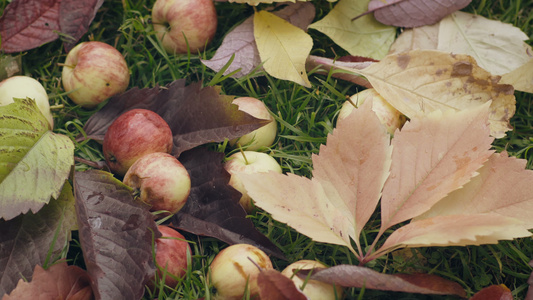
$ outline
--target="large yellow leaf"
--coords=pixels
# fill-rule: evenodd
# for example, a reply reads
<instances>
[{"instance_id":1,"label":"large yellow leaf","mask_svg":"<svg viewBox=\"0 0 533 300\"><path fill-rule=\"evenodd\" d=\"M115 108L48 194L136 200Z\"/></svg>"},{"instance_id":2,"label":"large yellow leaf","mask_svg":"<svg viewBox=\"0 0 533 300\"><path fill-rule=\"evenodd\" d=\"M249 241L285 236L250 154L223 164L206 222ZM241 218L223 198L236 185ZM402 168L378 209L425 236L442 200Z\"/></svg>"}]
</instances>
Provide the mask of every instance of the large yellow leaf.
<instances>
[{"instance_id":1,"label":"large yellow leaf","mask_svg":"<svg viewBox=\"0 0 533 300\"><path fill-rule=\"evenodd\" d=\"M366 15L352 21L354 17L363 13L367 10L369 0L341 0L336 5L333 10L330 11L327 16L317 22L313 23L309 27L317 30L325 34L329 37L338 45L353 55L368 57L376 59L381 59L388 53L389 49L395 38L396 32L396 28L391 26L384 25L376 20L372 15Z\"/></svg>"},{"instance_id":2,"label":"large yellow leaf","mask_svg":"<svg viewBox=\"0 0 533 300\"><path fill-rule=\"evenodd\" d=\"M512 71L502 76L501 82L507 84L511 84L517 90L526 92L533 93L533 58L525 64L519 68Z\"/></svg>"},{"instance_id":3,"label":"large yellow leaf","mask_svg":"<svg viewBox=\"0 0 533 300\"><path fill-rule=\"evenodd\" d=\"M293 81L306 87L312 87L307 77L305 66L306 59L309 55L313 45L312 38L304 31L285 20L266 11L260 11L255 13L254 18L254 34L257 47L265 71L272 76L281 79Z\"/></svg>"},{"instance_id":4,"label":"large yellow leaf","mask_svg":"<svg viewBox=\"0 0 533 300\"><path fill-rule=\"evenodd\" d=\"M240 176L247 190L258 206L271 213L275 219L287 223L293 228L317 241L343 245L355 252L351 245L352 238L359 247L359 234L375 209L379 200L383 183L388 175L391 152L389 138L379 120L371 110L371 102L367 102L359 109L354 110L346 119L340 121L339 125L329 137L326 146L321 146L320 155L313 157L314 171L312 180L291 174L283 175L274 173L247 175Z\"/></svg>"},{"instance_id":5,"label":"large yellow leaf","mask_svg":"<svg viewBox=\"0 0 533 300\"><path fill-rule=\"evenodd\" d=\"M514 114L516 109L515 104L514 90L512 86L498 83L500 77L495 77L478 66L473 58L467 55L453 54L432 50L412 50L412 51L389 55L379 62L375 63L364 69L351 71L365 76L376 90L383 97L394 107L408 117L411 118L437 110L453 110L458 111L476 106L491 101L489 120L490 122L491 135L498 138L505 136L505 132L511 129L508 121Z\"/></svg>"}]
</instances>

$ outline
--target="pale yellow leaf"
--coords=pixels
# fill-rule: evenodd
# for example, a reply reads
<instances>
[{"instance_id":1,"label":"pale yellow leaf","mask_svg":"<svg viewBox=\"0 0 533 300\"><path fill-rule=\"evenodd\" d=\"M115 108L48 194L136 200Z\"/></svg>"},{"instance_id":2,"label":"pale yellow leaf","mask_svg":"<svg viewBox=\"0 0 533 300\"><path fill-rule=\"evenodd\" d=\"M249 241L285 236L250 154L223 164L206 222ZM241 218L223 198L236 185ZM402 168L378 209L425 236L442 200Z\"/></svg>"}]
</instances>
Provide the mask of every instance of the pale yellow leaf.
<instances>
[{"instance_id":1,"label":"pale yellow leaf","mask_svg":"<svg viewBox=\"0 0 533 300\"><path fill-rule=\"evenodd\" d=\"M396 133L392 143L393 147L392 162L390 175L384 187L381 205L381 232L399 223L417 216L427 211L436 203L448 194L466 184L493 152L490 148L493 140L489 135L489 128L487 120L488 104L457 112L447 111L436 111L424 117L416 118L405 124L401 131Z\"/></svg>"},{"instance_id":2,"label":"pale yellow leaf","mask_svg":"<svg viewBox=\"0 0 533 300\"><path fill-rule=\"evenodd\" d=\"M516 69L502 76L501 82L507 84L511 84L517 90L530 93L533 93L533 57L527 63Z\"/></svg>"},{"instance_id":3,"label":"pale yellow leaf","mask_svg":"<svg viewBox=\"0 0 533 300\"><path fill-rule=\"evenodd\" d=\"M494 75L502 75L520 67L528 62L531 58L526 51L531 48L523 41L528 40L528 36L518 28L506 23L495 20L491 20L478 15L458 11L441 20L438 37L438 50L455 53L467 54L475 58L479 66L480 66Z\"/></svg>"},{"instance_id":4,"label":"pale yellow leaf","mask_svg":"<svg viewBox=\"0 0 533 300\"><path fill-rule=\"evenodd\" d=\"M391 105L408 117L411 118L437 110L453 110L458 111L476 106L491 101L489 120L490 124L491 135L498 138L505 136L505 132L511 129L508 121L515 113L515 103L514 90L512 86L498 83L500 77L495 77L478 66L473 58L467 55L452 54L434 50L412 50L412 51L389 55L379 62L375 63L364 69L351 71L365 76L380 95L384 97Z\"/></svg>"},{"instance_id":5,"label":"pale yellow leaf","mask_svg":"<svg viewBox=\"0 0 533 300\"><path fill-rule=\"evenodd\" d=\"M375 20L372 14L365 15L353 21L352 18L366 12L370 0L341 0L336 5L324 18L308 26L323 33L329 37L338 45L353 55L368 57L376 59L381 59L388 53L389 49L395 38L397 28L385 25Z\"/></svg>"},{"instance_id":6,"label":"pale yellow leaf","mask_svg":"<svg viewBox=\"0 0 533 300\"><path fill-rule=\"evenodd\" d=\"M400 247L454 246L480 245L483 244L494 244L501 240L510 240L516 238L529 237L531 234L520 220L492 213L487 214L456 215L444 216L436 216L432 218L422 220L414 221L398 229L392 233L378 251L382 253L389 252Z\"/></svg>"},{"instance_id":7,"label":"pale yellow leaf","mask_svg":"<svg viewBox=\"0 0 533 300\"><path fill-rule=\"evenodd\" d=\"M390 49L389 54L404 52L417 49L421 49L436 50L438 45L439 22L435 24L423 26L404 30L393 43Z\"/></svg>"},{"instance_id":8,"label":"pale yellow leaf","mask_svg":"<svg viewBox=\"0 0 533 300\"><path fill-rule=\"evenodd\" d=\"M316 241L337 244L346 246L355 253L351 245L352 238L359 245L359 233L374 211L380 198L382 186L388 174L390 162L391 149L388 136L376 116L371 110L370 101L353 111L346 119L339 122L338 126L328 138L326 145L321 147L319 156L313 156L313 180L291 174L286 175L267 173L239 176L249 194L258 206L269 212L277 220L285 223Z\"/></svg>"},{"instance_id":9,"label":"pale yellow leaf","mask_svg":"<svg viewBox=\"0 0 533 300\"><path fill-rule=\"evenodd\" d=\"M267 73L276 78L295 82L306 87L311 87L305 68L305 62L311 51L313 44L312 38L304 31L285 20L267 11L259 11L254 14L254 34L257 47L264 68Z\"/></svg>"},{"instance_id":10,"label":"pale yellow leaf","mask_svg":"<svg viewBox=\"0 0 533 300\"><path fill-rule=\"evenodd\" d=\"M493 154L483 167L477 171L479 175L475 177L461 189L455 191L440 201L424 214L415 219L425 219L440 215L453 215L487 213L496 213L504 216L516 218L522 221L527 229L533 228L533 219L530 214L533 210L533 171L525 169L527 161L513 157L508 157L507 153L503 153Z\"/></svg>"}]
</instances>

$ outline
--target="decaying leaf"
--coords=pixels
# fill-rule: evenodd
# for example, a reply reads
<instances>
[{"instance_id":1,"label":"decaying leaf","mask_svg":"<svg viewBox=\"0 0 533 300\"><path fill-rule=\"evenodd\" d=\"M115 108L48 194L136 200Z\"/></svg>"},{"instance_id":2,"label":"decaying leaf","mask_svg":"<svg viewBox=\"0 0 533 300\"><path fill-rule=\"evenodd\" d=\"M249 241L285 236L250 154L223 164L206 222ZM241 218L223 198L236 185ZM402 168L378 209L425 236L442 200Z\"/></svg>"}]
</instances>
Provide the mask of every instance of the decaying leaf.
<instances>
[{"instance_id":1,"label":"decaying leaf","mask_svg":"<svg viewBox=\"0 0 533 300\"><path fill-rule=\"evenodd\" d=\"M409 28L433 24L450 14L467 6L472 0L439 0L435 1L417 0L371 0L368 6L368 13L373 12L376 19L380 22L384 24L400 27L405 27Z\"/></svg>"},{"instance_id":2,"label":"decaying leaf","mask_svg":"<svg viewBox=\"0 0 533 300\"><path fill-rule=\"evenodd\" d=\"M265 71L272 76L281 79L293 81L306 87L312 87L308 79L305 67L306 60L312 48L313 44L312 38L304 31L285 20L267 11L259 11L254 14L254 34L257 47Z\"/></svg>"},{"instance_id":3,"label":"decaying leaf","mask_svg":"<svg viewBox=\"0 0 533 300\"><path fill-rule=\"evenodd\" d=\"M240 177L245 187L258 206L271 213L273 217L317 241L343 245L349 248L364 264L384 254L403 247L459 245L477 245L530 236L528 229L533 228L533 201L529 195L531 187L521 187L532 180L533 171L525 170L525 161L508 157L505 153L493 154L488 120L489 102L458 111L438 110L427 115L418 115L396 132L390 146L387 135L369 106L365 103L338 124L317 156L313 157L313 178L309 179L291 174L262 173ZM364 254L358 241L361 228L365 225L380 199L382 225L372 245ZM414 221L395 230L380 247L377 241L393 226L411 219ZM356 243L357 249L351 248L350 239Z\"/></svg>"},{"instance_id":4,"label":"decaying leaf","mask_svg":"<svg viewBox=\"0 0 533 300\"><path fill-rule=\"evenodd\" d=\"M87 273L82 269L76 266L68 266L66 262L60 262L45 270L41 266L36 265L31 282L26 282L21 278L16 287L9 295L5 295L2 299L7 300L34 299L54 299L77 300L89 300L94 299L90 283L90 279Z\"/></svg>"},{"instance_id":5,"label":"decaying leaf","mask_svg":"<svg viewBox=\"0 0 533 300\"><path fill-rule=\"evenodd\" d=\"M161 236L157 228L152 215L149 211L147 205L133 198L131 189L115 178L109 173L96 170L91 170L83 172L76 172L74 176L74 189L76 200L76 210L79 226L79 238L87 270L91 279L91 283L96 299L140 299L144 292L144 285L155 272L152 249L153 239Z\"/></svg>"},{"instance_id":6,"label":"decaying leaf","mask_svg":"<svg viewBox=\"0 0 533 300\"><path fill-rule=\"evenodd\" d=\"M412 51L389 55L379 62L375 63L364 69L351 71L365 76L380 95L384 97L390 104L409 118L413 118L420 114L425 114L437 110L460 110L480 105L487 102L491 102L489 118L492 136L499 138L505 136L505 132L512 129L509 123L510 118L514 115L516 109L514 91L512 86L499 83L499 78L492 75L478 66L473 58L467 55L453 54L432 50L414 50Z\"/></svg>"},{"instance_id":7,"label":"decaying leaf","mask_svg":"<svg viewBox=\"0 0 533 300\"><path fill-rule=\"evenodd\" d=\"M511 84L517 90L526 92L533 93L533 57L527 63L516 69L502 76L501 82L505 84Z\"/></svg>"},{"instance_id":8,"label":"decaying leaf","mask_svg":"<svg viewBox=\"0 0 533 300\"><path fill-rule=\"evenodd\" d=\"M471 296L470 300L513 300L514 298L511 291L503 284L499 285L492 285L484 288L478 292L472 297Z\"/></svg>"},{"instance_id":9,"label":"decaying leaf","mask_svg":"<svg viewBox=\"0 0 533 300\"><path fill-rule=\"evenodd\" d=\"M260 298L263 300L304 300L309 299L295 286L294 282L287 277L283 275L278 271L273 269L267 269L260 272L257 277L257 283L258 285Z\"/></svg>"},{"instance_id":10,"label":"decaying leaf","mask_svg":"<svg viewBox=\"0 0 533 300\"><path fill-rule=\"evenodd\" d=\"M315 29L325 34L329 37L338 45L353 55L368 57L376 59L381 59L387 54L396 34L396 29L390 26L384 25L376 21L373 16L369 15L364 16L352 22L353 17L366 11L367 5L369 0L341 0L335 6L324 18L310 25L309 28Z\"/></svg>"},{"instance_id":11,"label":"decaying leaf","mask_svg":"<svg viewBox=\"0 0 533 300\"><path fill-rule=\"evenodd\" d=\"M360 75L349 72L339 68L340 67L347 69L363 69L369 66L371 63L377 61L369 58L367 58L364 60L355 62L347 61L347 62L311 55L307 58L306 67L307 71L314 71L320 74L329 74L330 70L333 77L352 82L359 85L364 87L371 88L371 84L365 78Z\"/></svg>"}]
</instances>

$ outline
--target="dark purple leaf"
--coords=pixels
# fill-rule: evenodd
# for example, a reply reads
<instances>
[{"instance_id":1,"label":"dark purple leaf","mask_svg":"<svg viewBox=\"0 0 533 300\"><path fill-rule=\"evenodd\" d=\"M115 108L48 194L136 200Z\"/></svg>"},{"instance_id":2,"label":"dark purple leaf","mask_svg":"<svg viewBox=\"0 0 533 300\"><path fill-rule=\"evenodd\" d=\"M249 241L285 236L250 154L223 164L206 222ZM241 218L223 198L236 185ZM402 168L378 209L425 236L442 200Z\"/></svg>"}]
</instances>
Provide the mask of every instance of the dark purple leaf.
<instances>
[{"instance_id":1,"label":"dark purple leaf","mask_svg":"<svg viewBox=\"0 0 533 300\"><path fill-rule=\"evenodd\" d=\"M287 277L283 275L278 271L273 269L268 269L260 272L257 278L257 282L259 289L260 300L304 300L308 299L295 285L293 281Z\"/></svg>"},{"instance_id":2,"label":"dark purple leaf","mask_svg":"<svg viewBox=\"0 0 533 300\"><path fill-rule=\"evenodd\" d=\"M213 142L220 142L227 138L232 139L244 135L264 125L269 121L257 119L239 110L236 105L231 104L231 99L221 96L214 87L202 87L200 83L195 83L185 86L185 80L177 80L162 88L157 87L148 89L132 89L110 99L108 103L88 120L84 128L87 136L101 142L108 127L120 114L135 108L142 108L151 110L159 114L169 124L174 136L174 148L173 153L178 155L182 152L203 144Z\"/></svg>"},{"instance_id":3,"label":"dark purple leaf","mask_svg":"<svg viewBox=\"0 0 533 300\"><path fill-rule=\"evenodd\" d=\"M62 0L59 7L59 24L62 33L67 35L71 38L66 39L65 48L67 52L74 47L75 43L87 32L91 23L95 16L97 11L101 6L105 0L86 0L82 1L76 0Z\"/></svg>"},{"instance_id":4,"label":"dark purple leaf","mask_svg":"<svg viewBox=\"0 0 533 300\"><path fill-rule=\"evenodd\" d=\"M160 236L152 215L145 204L133 198L131 189L123 184L109 173L96 170L90 170L83 172L76 172L74 178L74 186L79 227L79 237L91 283L96 299L140 299L144 292L144 285L154 273L155 269L152 253L152 240Z\"/></svg>"},{"instance_id":5,"label":"dark purple leaf","mask_svg":"<svg viewBox=\"0 0 533 300\"><path fill-rule=\"evenodd\" d=\"M230 244L244 243L254 245L269 254L284 259L283 253L266 237L257 230L250 219L246 218L246 213L239 203L240 193L228 185L230 175L225 170L222 163L224 157L223 153L209 151L203 148L198 148L183 153L179 159L187 169L191 178L191 192L186 204L172 219L172 224L181 229L198 235L214 237Z\"/></svg>"},{"instance_id":6,"label":"dark purple leaf","mask_svg":"<svg viewBox=\"0 0 533 300\"><path fill-rule=\"evenodd\" d=\"M58 19L59 17L59 10L60 0L43 0L39 1L33 0L18 0L12 2L6 7L0 20L1 49L8 53L18 52L28 50L57 39L60 28Z\"/></svg>"},{"instance_id":7,"label":"dark purple leaf","mask_svg":"<svg viewBox=\"0 0 533 300\"><path fill-rule=\"evenodd\" d=\"M456 295L461 297L465 297L466 293L462 287L457 283L432 274L387 274L378 272L365 267L353 265L338 265L325 269L314 269L310 279L321 281L346 287L353 287L371 289L412 293L428 294L447 295ZM303 270L298 272L298 276L306 276L310 270Z\"/></svg>"},{"instance_id":8,"label":"dark purple leaf","mask_svg":"<svg viewBox=\"0 0 533 300\"><path fill-rule=\"evenodd\" d=\"M62 192L57 200L52 200L37 213L26 213L8 221L0 220L0 297L14 289L18 281L23 278L31 279L35 266L45 264L48 252L51 248L52 258L57 257L70 237L70 232L76 228L75 202L70 185L65 184ZM59 233L53 247L52 244L56 231Z\"/></svg>"},{"instance_id":9,"label":"dark purple leaf","mask_svg":"<svg viewBox=\"0 0 533 300\"><path fill-rule=\"evenodd\" d=\"M374 17L380 22L384 24L400 27L405 27L409 28L435 24L443 18L448 15L467 6L472 0L436 0L432 1L422 0L371 0L368 6L368 10L365 14L374 12Z\"/></svg>"}]
</instances>

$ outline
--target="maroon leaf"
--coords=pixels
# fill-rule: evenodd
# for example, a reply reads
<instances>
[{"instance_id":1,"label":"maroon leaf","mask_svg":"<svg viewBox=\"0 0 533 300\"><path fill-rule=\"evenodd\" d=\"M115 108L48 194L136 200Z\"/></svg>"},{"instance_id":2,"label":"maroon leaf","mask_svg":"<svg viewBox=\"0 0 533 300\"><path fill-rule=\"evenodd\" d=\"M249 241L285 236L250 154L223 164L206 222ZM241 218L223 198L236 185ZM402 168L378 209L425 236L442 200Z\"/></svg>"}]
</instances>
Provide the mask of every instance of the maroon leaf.
<instances>
[{"instance_id":1,"label":"maroon leaf","mask_svg":"<svg viewBox=\"0 0 533 300\"><path fill-rule=\"evenodd\" d=\"M88 300L93 299L93 295L88 274L82 269L76 266L68 266L66 262L60 262L45 270L41 266L36 265L31 282L26 282L21 279L18 283L16 288L9 295L5 295L2 299L7 300L34 299L55 299L78 300Z\"/></svg>"},{"instance_id":2,"label":"maroon leaf","mask_svg":"<svg viewBox=\"0 0 533 300\"><path fill-rule=\"evenodd\" d=\"M209 60L201 60L205 65L215 71L219 71L233 58L231 65L225 70L224 75L237 71L232 77L239 78L247 75L260 65L261 62L255 41L253 29L253 15L238 26L228 33L213 57ZM315 9L313 4L307 3L293 3L280 10L274 14L305 30L313 20L315 15Z\"/></svg>"},{"instance_id":3,"label":"maroon leaf","mask_svg":"<svg viewBox=\"0 0 533 300\"><path fill-rule=\"evenodd\" d=\"M52 200L35 214L30 212L7 221L0 220L0 297L14 289L20 279L31 279L35 265L44 265L50 250L52 258L57 257L70 237L70 232L76 228L76 218L74 210L74 200L71 187L66 184L60 197L56 200Z\"/></svg>"},{"instance_id":4,"label":"maroon leaf","mask_svg":"<svg viewBox=\"0 0 533 300\"><path fill-rule=\"evenodd\" d=\"M178 155L184 151L209 142L220 142L227 138L232 139L250 132L268 123L268 121L257 119L239 110L236 105L231 104L231 99L221 96L214 87L201 87L201 83L194 83L186 86L183 79L172 82L164 88L157 87L148 89L132 89L110 99L108 103L88 120L84 128L87 136L101 142L108 127L120 114L135 108L142 108L151 110L159 114L169 124L174 136L174 154Z\"/></svg>"},{"instance_id":5,"label":"maroon leaf","mask_svg":"<svg viewBox=\"0 0 533 300\"><path fill-rule=\"evenodd\" d=\"M371 289L412 293L447 295L457 295L461 297L465 297L466 293L462 287L457 283L431 274L388 274L380 273L365 267L350 265L339 265L325 269L315 269L310 279L321 281L346 287L353 287ZM298 276L306 276L309 270L303 270L298 273Z\"/></svg>"},{"instance_id":6,"label":"maroon leaf","mask_svg":"<svg viewBox=\"0 0 533 300\"><path fill-rule=\"evenodd\" d=\"M406 27L410 28L434 24L446 16L467 6L472 0L437 0L433 1L421 0L372 0L369 4L367 14L373 12L376 19L383 24L401 27Z\"/></svg>"},{"instance_id":7,"label":"maroon leaf","mask_svg":"<svg viewBox=\"0 0 533 300\"><path fill-rule=\"evenodd\" d=\"M319 74L328 74L328 72L332 71L332 77L338 78L347 81L354 83L367 88L372 88L371 84L364 78L358 75L341 70L338 67L357 69L363 69L369 66L374 60L370 58L366 59L359 57L356 61L354 55L350 60L347 56L342 60L337 60L316 56L310 55L306 62L306 67L307 71L314 71Z\"/></svg>"},{"instance_id":8,"label":"maroon leaf","mask_svg":"<svg viewBox=\"0 0 533 300\"><path fill-rule=\"evenodd\" d=\"M90 25L96 14L98 9L100 8L104 1L105 0L86 0L82 1L76 0L62 0L59 9L59 27L61 28L61 32L69 36L65 45L65 48L67 52L74 47L75 43L88 31Z\"/></svg>"},{"instance_id":9,"label":"maroon leaf","mask_svg":"<svg viewBox=\"0 0 533 300\"><path fill-rule=\"evenodd\" d=\"M512 292L504 285L502 284L500 285L492 285L484 288L478 292L472 297L471 296L470 300L513 300Z\"/></svg>"},{"instance_id":10,"label":"maroon leaf","mask_svg":"<svg viewBox=\"0 0 533 300\"><path fill-rule=\"evenodd\" d=\"M78 217L80 242L88 272L91 278L91 283L96 299L140 299L144 292L144 285L155 271L152 253L152 240L160 236L152 215L145 204L133 199L131 189L120 182L107 172L95 170L91 170L83 172L76 172L74 178L74 185L76 200L76 210Z\"/></svg>"},{"instance_id":11,"label":"maroon leaf","mask_svg":"<svg viewBox=\"0 0 533 300\"><path fill-rule=\"evenodd\" d=\"M257 281L259 289L260 300L304 300L308 299L295 285L293 281L280 273L279 271L272 269L268 269L262 271L258 274Z\"/></svg>"},{"instance_id":12,"label":"maroon leaf","mask_svg":"<svg viewBox=\"0 0 533 300\"><path fill-rule=\"evenodd\" d=\"M185 205L172 219L172 224L178 228L198 235L215 237L229 244L239 244L244 243L254 245L268 254L284 259L283 253L266 237L257 230L250 219L246 218L246 211L238 204L241 194L230 186L228 184L230 176L225 170L222 163L224 154L207 150L203 148L199 148L182 153L179 159L187 169L191 178L191 192Z\"/></svg>"},{"instance_id":13,"label":"maroon leaf","mask_svg":"<svg viewBox=\"0 0 533 300\"><path fill-rule=\"evenodd\" d=\"M57 39L60 28L58 19L59 17L59 10L60 0L17 0L10 3L5 9L0 21L1 49L8 53L24 51L37 47L43 44Z\"/></svg>"}]
</instances>

